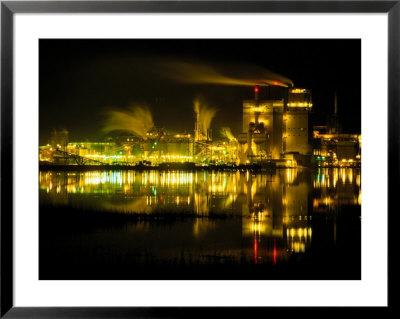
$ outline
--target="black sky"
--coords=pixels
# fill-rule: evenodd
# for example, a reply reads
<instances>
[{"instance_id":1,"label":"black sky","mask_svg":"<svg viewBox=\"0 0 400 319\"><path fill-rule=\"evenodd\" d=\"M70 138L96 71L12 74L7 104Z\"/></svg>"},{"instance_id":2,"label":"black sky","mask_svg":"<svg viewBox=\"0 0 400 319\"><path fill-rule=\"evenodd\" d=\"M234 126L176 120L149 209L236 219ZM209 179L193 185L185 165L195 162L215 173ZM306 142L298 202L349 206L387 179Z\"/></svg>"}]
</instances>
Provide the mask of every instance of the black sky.
<instances>
[{"instance_id":1,"label":"black sky","mask_svg":"<svg viewBox=\"0 0 400 319\"><path fill-rule=\"evenodd\" d=\"M222 65L227 62L231 65L254 64L268 69L291 79L297 87L311 89L313 98L313 112L310 125L324 125L328 116L333 113L335 91L338 97L338 114L345 133L361 133L361 40L254 40L250 39L238 40L60 40L41 39L39 45L39 111L40 145L47 143L51 132L55 128L63 128L69 130L71 141L101 141L106 136L101 130L104 124L106 111L110 108L127 108L133 104L147 104L152 111L155 124L173 132L193 131L194 126L192 105L195 96L200 95L207 101L209 105L218 109L216 116L211 124L215 135L221 126L229 126L235 134L240 131L242 115L242 100L253 98L253 88L244 86L189 84L180 83L159 75L156 62L167 59L190 61Z\"/></svg>"}]
</instances>

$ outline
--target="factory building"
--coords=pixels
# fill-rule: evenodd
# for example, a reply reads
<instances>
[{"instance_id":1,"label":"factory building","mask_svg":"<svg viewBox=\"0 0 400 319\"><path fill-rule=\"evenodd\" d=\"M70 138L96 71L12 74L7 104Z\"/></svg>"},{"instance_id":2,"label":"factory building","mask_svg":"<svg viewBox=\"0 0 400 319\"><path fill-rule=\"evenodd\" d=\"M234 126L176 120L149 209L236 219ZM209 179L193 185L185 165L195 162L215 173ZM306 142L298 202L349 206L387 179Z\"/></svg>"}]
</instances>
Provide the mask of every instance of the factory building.
<instances>
[{"instance_id":1,"label":"factory building","mask_svg":"<svg viewBox=\"0 0 400 319\"><path fill-rule=\"evenodd\" d=\"M308 140L308 116L309 112L312 107L311 94L309 90L296 88L288 88L281 98L267 99L260 99L260 89L257 85L254 89L255 96L253 100L247 100L243 101L243 123L242 132L239 136L238 141L240 145L240 163L258 163L266 161L273 161L286 164L289 157L293 163L298 162L300 158L310 154L311 150Z\"/></svg>"},{"instance_id":2,"label":"factory building","mask_svg":"<svg viewBox=\"0 0 400 319\"><path fill-rule=\"evenodd\" d=\"M138 164L155 165L166 163L190 163L204 166L209 165L261 164L266 167L291 168L310 165L340 167L346 166L359 167L361 162L361 134L342 134L337 115L337 100L335 95L335 112L326 126L313 126L313 136L309 136L309 114L313 105L310 91L302 88L262 87L263 93L258 85L254 89L254 100L243 100L242 131L236 138L228 128L222 128L221 134L222 138L213 139L211 125L215 111L202 106L197 102L195 109L194 132L170 133L164 128L154 126L143 137L133 134L108 137L105 142L69 142L69 133L64 130L56 130L52 132L49 144L40 147L39 161L60 164L105 164L134 165Z\"/></svg>"},{"instance_id":3,"label":"factory building","mask_svg":"<svg viewBox=\"0 0 400 319\"><path fill-rule=\"evenodd\" d=\"M350 134L342 133L337 114L337 98L335 94L335 102L334 113L327 126L313 126L313 152L314 158L318 165L318 166L351 167L359 167L361 164L361 134Z\"/></svg>"},{"instance_id":4,"label":"factory building","mask_svg":"<svg viewBox=\"0 0 400 319\"><path fill-rule=\"evenodd\" d=\"M361 134L332 133L329 126L313 126L314 150L314 156L321 166L359 166L361 162Z\"/></svg>"},{"instance_id":5,"label":"factory building","mask_svg":"<svg viewBox=\"0 0 400 319\"><path fill-rule=\"evenodd\" d=\"M311 150L308 137L308 114L312 107L311 95L310 91L303 89L289 89L289 93L287 107L284 118L284 131L283 152L286 153L310 154Z\"/></svg>"},{"instance_id":6,"label":"factory building","mask_svg":"<svg viewBox=\"0 0 400 319\"><path fill-rule=\"evenodd\" d=\"M50 145L54 148L61 148L65 150L65 149L67 146L69 139L69 133L67 130L63 129L54 129L51 134L50 140L49 141L49 145Z\"/></svg>"}]
</instances>

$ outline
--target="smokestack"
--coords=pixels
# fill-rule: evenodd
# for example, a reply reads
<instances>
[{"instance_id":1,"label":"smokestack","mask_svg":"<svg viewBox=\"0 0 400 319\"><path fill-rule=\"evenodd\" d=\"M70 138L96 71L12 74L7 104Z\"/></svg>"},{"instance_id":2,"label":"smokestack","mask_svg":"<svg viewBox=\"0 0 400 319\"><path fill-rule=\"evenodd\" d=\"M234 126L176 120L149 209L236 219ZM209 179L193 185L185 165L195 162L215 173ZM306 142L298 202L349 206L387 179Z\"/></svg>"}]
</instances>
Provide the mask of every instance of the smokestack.
<instances>
[{"instance_id":1,"label":"smokestack","mask_svg":"<svg viewBox=\"0 0 400 319\"><path fill-rule=\"evenodd\" d=\"M334 115L337 116L337 95L335 92L334 97Z\"/></svg>"},{"instance_id":2,"label":"smokestack","mask_svg":"<svg viewBox=\"0 0 400 319\"><path fill-rule=\"evenodd\" d=\"M257 84L254 88L255 97L256 103L259 99L259 91L260 89L258 85Z\"/></svg>"},{"instance_id":3,"label":"smokestack","mask_svg":"<svg viewBox=\"0 0 400 319\"><path fill-rule=\"evenodd\" d=\"M259 105L258 101L259 103L259 91L260 89L258 85L257 84L254 88L255 98L255 106L257 109ZM255 113L255 123L258 124L259 113L257 110Z\"/></svg>"}]
</instances>

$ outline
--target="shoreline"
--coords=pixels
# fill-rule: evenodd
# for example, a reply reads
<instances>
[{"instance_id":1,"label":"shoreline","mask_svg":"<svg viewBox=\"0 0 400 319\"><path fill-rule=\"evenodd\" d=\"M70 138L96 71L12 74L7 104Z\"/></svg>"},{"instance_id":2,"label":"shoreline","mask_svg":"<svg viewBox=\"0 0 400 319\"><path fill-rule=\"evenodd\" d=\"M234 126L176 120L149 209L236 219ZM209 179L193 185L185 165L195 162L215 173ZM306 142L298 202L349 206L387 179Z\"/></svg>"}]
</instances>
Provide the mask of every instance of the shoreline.
<instances>
[{"instance_id":1,"label":"shoreline","mask_svg":"<svg viewBox=\"0 0 400 319\"><path fill-rule=\"evenodd\" d=\"M273 172L281 170L294 170L298 169L301 170L315 170L329 168L342 168L361 169L361 166L308 166L286 167L279 167L272 165L239 165L235 166L227 165L217 165L197 166L193 163L169 163L165 165L152 166L148 165L81 165L59 164L39 164L39 171L84 171L103 170L120 171L124 170L137 171L151 170L164 171L173 171L177 170L194 171L234 171L267 172Z\"/></svg>"}]
</instances>

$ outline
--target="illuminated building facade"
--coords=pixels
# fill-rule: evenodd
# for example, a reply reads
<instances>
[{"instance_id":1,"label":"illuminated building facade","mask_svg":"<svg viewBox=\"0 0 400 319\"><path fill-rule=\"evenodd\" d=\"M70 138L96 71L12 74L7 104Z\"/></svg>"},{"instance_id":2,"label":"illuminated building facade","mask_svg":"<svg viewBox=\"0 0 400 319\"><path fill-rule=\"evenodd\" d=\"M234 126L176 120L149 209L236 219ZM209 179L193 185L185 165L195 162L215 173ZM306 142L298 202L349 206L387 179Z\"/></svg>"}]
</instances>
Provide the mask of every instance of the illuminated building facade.
<instances>
[{"instance_id":1,"label":"illuminated building facade","mask_svg":"<svg viewBox=\"0 0 400 319\"><path fill-rule=\"evenodd\" d=\"M349 166L359 166L361 163L361 134L355 134L331 133L328 126L315 126L313 129L313 136L314 140L313 145L314 151L314 159L322 166L334 166L338 167Z\"/></svg>"},{"instance_id":2,"label":"illuminated building facade","mask_svg":"<svg viewBox=\"0 0 400 319\"><path fill-rule=\"evenodd\" d=\"M310 154L311 150L308 140L308 114L312 107L311 92L304 89L289 89L288 101L284 119L284 139L283 148L284 152L288 153L292 152L302 154Z\"/></svg>"},{"instance_id":3,"label":"illuminated building facade","mask_svg":"<svg viewBox=\"0 0 400 319\"><path fill-rule=\"evenodd\" d=\"M245 100L243 103L243 123L242 132L239 136L238 140L241 146L240 155L240 159L241 163L252 163L263 162L263 160L270 160L281 161L286 165L287 154L297 154L302 156L311 154L311 150L308 140L308 116L309 112L312 107L311 94L310 90L295 88L287 88L287 95L278 99L260 100L259 95L260 88L256 86L254 90L255 94L254 100ZM290 163L296 162L292 157Z\"/></svg>"}]
</instances>

